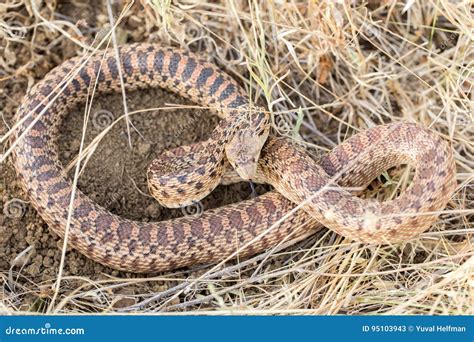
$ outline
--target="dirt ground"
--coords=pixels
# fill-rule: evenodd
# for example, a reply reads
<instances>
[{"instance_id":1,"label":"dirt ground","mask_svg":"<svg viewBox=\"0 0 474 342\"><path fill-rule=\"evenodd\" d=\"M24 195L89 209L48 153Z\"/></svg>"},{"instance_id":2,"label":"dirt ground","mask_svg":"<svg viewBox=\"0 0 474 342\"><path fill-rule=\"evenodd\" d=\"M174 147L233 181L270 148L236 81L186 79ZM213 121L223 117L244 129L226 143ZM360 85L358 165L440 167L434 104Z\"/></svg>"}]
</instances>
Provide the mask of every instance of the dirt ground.
<instances>
[{"instance_id":1,"label":"dirt ground","mask_svg":"<svg viewBox=\"0 0 474 342\"><path fill-rule=\"evenodd\" d=\"M130 219L142 221L160 221L182 216L184 210L163 208L149 195L146 183L146 170L151 161L164 150L204 139L209 135L218 120L204 110L186 108L150 112L134 116L131 121L133 126L131 136L132 148L129 147L126 123L118 124L102 141L79 179L79 188L92 199L116 214ZM56 275L61 253L57 237L47 229L46 225L32 207L28 205L27 198L17 185L14 171L10 165L2 171L2 198L8 199L4 203L16 198L24 201L24 215L19 218L3 217L2 248L0 267L6 269L12 260L27 247L31 244L35 247L24 270L27 274L45 279ZM80 108L66 116L61 128L61 135L58 141L61 159L66 166L79 152L84 114L84 109ZM122 96L113 94L98 97L93 104L86 143L90 141L105 128L109 119L123 115ZM130 111L141 109L162 108L168 104L185 105L190 103L175 95L160 89L130 93L127 98ZM252 195L250 185L243 183L229 186L222 186L202 202L204 210L242 200ZM72 250L67 257L66 274L85 276L103 273L118 275L118 272L100 266ZM264 186L257 186L261 191Z\"/></svg>"},{"instance_id":2,"label":"dirt ground","mask_svg":"<svg viewBox=\"0 0 474 342\"><path fill-rule=\"evenodd\" d=\"M140 221L160 221L186 215L188 209L170 209L162 207L149 195L146 183L146 170L151 161L164 150L204 139L209 135L218 119L203 109L174 109L158 110L133 116L131 122L133 126L131 135L132 147L130 149L126 126L124 122L114 127L101 142L80 177L78 187L92 199L114 213L127 218ZM39 284L51 282L58 273L61 256L62 240L48 229L47 225L28 203L28 199L18 184L11 163L2 167L0 178L0 196L3 200L2 209L9 201L11 205L20 203L22 212L20 217L10 217L0 214L0 269L20 270L23 276ZM85 277L96 280L105 279L111 276L131 279L144 276L114 270L90 260L74 250L70 250L67 254L64 270L64 276ZM97 97L92 107L86 143L90 142L112 119L123 115L122 95L111 94ZM84 114L83 106L67 115L60 129L61 133L58 142L62 162L67 166L78 153L81 139ZM140 109L163 108L167 105L187 105L191 104L178 96L160 89L128 93L127 98L128 107L131 112ZM209 209L249 198L252 194L251 188L248 182L225 186L220 186L210 195L201 202L203 211ZM30 307L31 301L37 300L35 295L23 301L23 307ZM256 185L257 194L263 193L269 188L263 185ZM176 284L176 282L160 283L161 291ZM177 277L188 277L191 271L179 272ZM5 119L11 119L13 112L5 113ZM17 259L25 250L28 250L25 256ZM154 277L153 273L145 276ZM137 292L141 290L137 284Z\"/></svg>"},{"instance_id":3,"label":"dirt ground","mask_svg":"<svg viewBox=\"0 0 474 342\"><path fill-rule=\"evenodd\" d=\"M127 93L127 102L129 111L154 108L158 110L133 116L131 120L132 126L130 136L132 145L130 149L126 125L123 121L112 129L101 142L80 177L78 187L92 199L114 213L130 219L142 221L160 221L186 215L188 209L169 209L161 207L148 193L146 182L146 169L153 159L166 149L206 139L219 119L204 110L183 108L159 110L169 106L182 106L193 104L176 95L161 89L152 89L144 91ZM0 166L0 206L3 210L0 214L0 269L18 271L31 281L38 284L51 282L57 275L61 256L62 240L48 229L47 225L28 202L28 198L19 185L10 161ZM122 95L111 94L96 97L93 103L85 141L86 145L109 124L124 113ZM58 139L61 161L67 166L78 153L83 130L84 106L81 106L66 116L60 130L61 134ZM85 277L96 280L105 279L111 276L128 278L143 277L130 273L120 272L91 261L74 250L67 252L64 276ZM22 78L3 82L0 91L0 105L4 122L0 134L4 134L13 124L13 116L24 94L27 83ZM201 203L204 210L243 200L253 195L249 183L242 183L219 187ZM43 60L43 66L32 70L34 79L40 80L47 71L74 53L68 44L62 51L54 51ZM25 297L21 306L28 309L38 297L34 295ZM70 10L77 16L77 8L66 4L63 8L66 15ZM260 194L268 190L266 186L256 184L256 191ZM18 58L28 57L25 51L18 50ZM78 11L87 18L94 17L91 13ZM176 283L169 282L165 285L160 285L161 290ZM177 277L189 275L186 271ZM15 213L5 215L7 210Z\"/></svg>"}]
</instances>

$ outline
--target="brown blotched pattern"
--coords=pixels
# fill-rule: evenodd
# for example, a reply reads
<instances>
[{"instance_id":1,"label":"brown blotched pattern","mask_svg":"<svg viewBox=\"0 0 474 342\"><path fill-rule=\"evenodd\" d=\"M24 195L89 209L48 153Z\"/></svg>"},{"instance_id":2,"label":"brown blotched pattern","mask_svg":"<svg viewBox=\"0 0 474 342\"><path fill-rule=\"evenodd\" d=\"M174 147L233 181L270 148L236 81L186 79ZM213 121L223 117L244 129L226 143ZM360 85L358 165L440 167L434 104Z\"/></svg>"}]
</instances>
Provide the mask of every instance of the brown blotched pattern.
<instances>
[{"instance_id":1,"label":"brown blotched pattern","mask_svg":"<svg viewBox=\"0 0 474 342\"><path fill-rule=\"evenodd\" d=\"M437 217L437 213L445 207L456 188L454 160L449 146L437 136L428 130L412 123L398 123L378 126L357 134L338 146L321 160L319 166L309 156L285 140L270 138L262 152L259 164L259 173L264 181L273 185L276 190L295 203L304 203L304 210L321 224L340 234L353 240L369 243L391 243L404 241L414 237L430 227ZM393 200L382 202L361 199L343 188L364 188L376 177L389 168L406 163L415 167L415 173L411 184L400 196Z\"/></svg>"},{"instance_id":2,"label":"brown blotched pattern","mask_svg":"<svg viewBox=\"0 0 474 342\"><path fill-rule=\"evenodd\" d=\"M189 216L169 221L152 223L136 222L113 215L78 190L75 195L68 237L69 245L96 261L113 268L135 272L163 271L199 263L217 262L236 252L241 256L248 256L275 245L290 233L296 239L311 229L317 230L323 224L339 233L359 241L372 242L392 242L405 240L428 228L437 215L425 213L440 210L445 206L455 187L453 158L448 145L427 130L413 124L402 123L376 127L351 138L322 159L320 166L286 140L271 138L262 151L256 180L272 183L277 190L250 200L207 211L199 216ZM243 125L240 117L249 106L244 92L234 80L213 65L188 52L146 44L134 44L119 48L125 86L129 90L153 87L163 87L210 108L223 118L209 140L203 145L180 148L167 156L178 164L180 154L202 165L194 170L180 164L177 175L167 170L168 177L156 191L164 191L165 195L182 194L193 196L204 191L209 192L219 181L225 167L224 146L233 136L262 123L263 111L247 117ZM14 135L17 144L13 152L15 168L35 208L55 232L64 237L72 191L72 186L59 160L55 141L59 120L71 107L85 100L97 80L97 92L120 92L117 63L113 51L99 52L88 59L72 58L53 70L29 92L19 110L17 120L20 124ZM397 200L381 203L365 201L350 194L343 187L363 186L388 167L401 162L411 162L417 168L413 183ZM305 201L304 211L299 211L281 223L276 223L295 206L291 203ZM270 228L269 232L245 248L241 248ZM209 176L205 182L198 177Z\"/></svg>"}]
</instances>

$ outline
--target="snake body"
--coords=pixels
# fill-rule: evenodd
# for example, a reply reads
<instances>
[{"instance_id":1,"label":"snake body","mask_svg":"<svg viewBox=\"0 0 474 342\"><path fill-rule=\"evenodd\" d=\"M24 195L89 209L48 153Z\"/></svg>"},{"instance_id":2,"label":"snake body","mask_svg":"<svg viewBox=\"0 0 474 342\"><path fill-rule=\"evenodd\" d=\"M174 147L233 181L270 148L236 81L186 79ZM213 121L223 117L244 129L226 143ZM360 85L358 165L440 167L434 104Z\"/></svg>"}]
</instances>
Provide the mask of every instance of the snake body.
<instances>
[{"instance_id":1,"label":"snake body","mask_svg":"<svg viewBox=\"0 0 474 342\"><path fill-rule=\"evenodd\" d=\"M222 260L237 251L239 256L250 256L275 245L291 233L295 239L324 225L354 240L379 243L404 241L427 229L447 203L455 187L453 156L447 144L432 132L415 124L401 123L378 126L353 136L316 163L301 150L285 139L269 138L261 151L255 180L271 183L277 189L253 199L204 212L199 216L189 216L162 222L136 222L114 215L91 200L78 189L75 194L72 214L68 214L73 187L59 159L56 140L60 120L71 108L86 99L95 81L99 93L121 91L115 52L108 50L95 53L87 60L80 58L70 59L54 69L28 92L17 114L18 126L14 133L13 163L32 204L54 232L63 237L69 221L68 245L90 258L112 268L135 272L164 271L200 263L212 263ZM207 193L221 180L215 166L225 168L223 143L218 138L228 142L256 123L267 120L258 110L245 124L233 122L242 109L251 109L241 88L233 79L213 65L188 52L146 44L120 46L119 52L124 84L127 90L160 87L166 88L212 109L223 117L209 141L199 147L201 151L210 151L206 160L204 153L193 159L204 166L200 171L188 170L193 176L205 173L211 181L204 184L186 174L170 175L164 189L180 189L191 196L202 196L190 188L204 188ZM411 162L416 169L412 184L395 200L382 203L360 199L343 188L350 187L363 187L389 166ZM303 209L283 220L279 220L298 203L303 203Z\"/></svg>"}]
</instances>

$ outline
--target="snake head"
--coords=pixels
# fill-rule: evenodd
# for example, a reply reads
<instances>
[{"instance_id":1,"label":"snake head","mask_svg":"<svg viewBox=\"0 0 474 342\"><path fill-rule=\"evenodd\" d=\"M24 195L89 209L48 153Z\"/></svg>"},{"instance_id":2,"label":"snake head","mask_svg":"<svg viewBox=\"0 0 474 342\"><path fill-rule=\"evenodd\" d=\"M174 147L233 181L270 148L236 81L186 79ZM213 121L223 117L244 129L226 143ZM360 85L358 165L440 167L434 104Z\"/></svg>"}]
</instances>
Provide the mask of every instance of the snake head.
<instances>
[{"instance_id":1,"label":"snake head","mask_svg":"<svg viewBox=\"0 0 474 342\"><path fill-rule=\"evenodd\" d=\"M263 112L260 112L252 118L253 125L245 124L237 131L232 139L226 146L226 155L229 162L243 180L251 180L255 177L261 150L269 134L269 124L268 126L269 115Z\"/></svg>"}]
</instances>

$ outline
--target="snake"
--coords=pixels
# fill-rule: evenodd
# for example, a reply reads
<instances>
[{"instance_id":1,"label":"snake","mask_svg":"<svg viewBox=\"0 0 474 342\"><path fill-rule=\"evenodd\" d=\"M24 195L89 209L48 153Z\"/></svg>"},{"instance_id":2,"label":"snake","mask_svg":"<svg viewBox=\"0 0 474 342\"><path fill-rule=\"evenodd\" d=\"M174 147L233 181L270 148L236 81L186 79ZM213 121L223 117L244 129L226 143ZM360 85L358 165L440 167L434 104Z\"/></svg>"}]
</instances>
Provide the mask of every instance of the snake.
<instances>
[{"instance_id":1,"label":"snake","mask_svg":"<svg viewBox=\"0 0 474 342\"><path fill-rule=\"evenodd\" d=\"M67 245L94 261L118 270L137 273L168 271L197 264L217 263L231 256L247 257L276 246L289 236L295 241L324 226L351 240L367 243L388 244L407 241L429 228L449 201L456 187L454 159L449 144L433 131L418 124L404 121L375 126L354 135L316 161L300 145L287 138L268 135L269 112L253 105L240 84L214 64L187 50L144 43L136 43L98 51L69 59L53 69L27 92L17 111L11 143L14 168L30 202L52 231L63 238L67 235ZM92 90L99 94L149 88L161 87L207 107L221 118L208 140L163 153L148 169L149 189L164 205L177 206L202 197L227 179L239 178L271 184L274 189L260 196L199 213L159 222L133 221L111 213L75 187L58 156L59 125L67 112L90 97ZM410 163L416 170L409 186L395 199L382 202L363 198L357 194L388 167Z\"/></svg>"}]
</instances>

